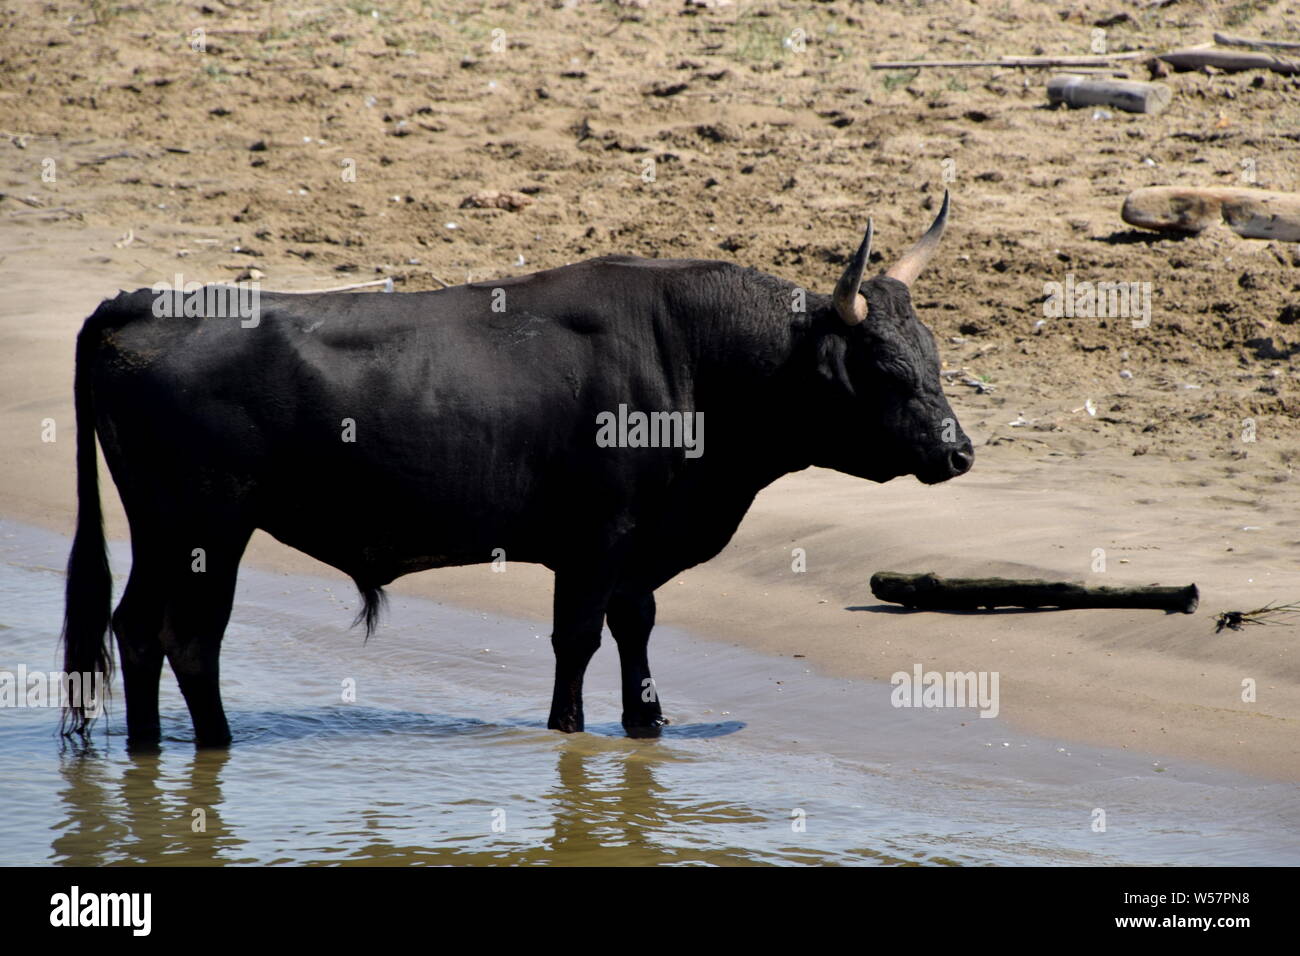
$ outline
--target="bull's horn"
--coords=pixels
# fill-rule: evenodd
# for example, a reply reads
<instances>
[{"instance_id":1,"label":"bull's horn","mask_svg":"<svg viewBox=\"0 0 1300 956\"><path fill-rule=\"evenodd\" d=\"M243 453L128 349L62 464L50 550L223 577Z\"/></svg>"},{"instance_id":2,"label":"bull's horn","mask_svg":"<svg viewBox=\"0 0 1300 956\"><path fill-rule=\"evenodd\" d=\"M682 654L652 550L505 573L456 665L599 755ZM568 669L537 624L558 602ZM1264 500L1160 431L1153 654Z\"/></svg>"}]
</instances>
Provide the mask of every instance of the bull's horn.
<instances>
[{"instance_id":1,"label":"bull's horn","mask_svg":"<svg viewBox=\"0 0 1300 956\"><path fill-rule=\"evenodd\" d=\"M911 249L886 271L886 275L902 282L909 287L924 268L937 248L945 228L949 206L949 195L946 189L940 211L932 224L923 236Z\"/></svg>"},{"instance_id":2,"label":"bull's horn","mask_svg":"<svg viewBox=\"0 0 1300 956\"><path fill-rule=\"evenodd\" d=\"M859 294L860 283L869 257L873 234L873 220L869 218L865 236L853 259L838 282L833 295L833 302L837 313L846 324L855 325L863 321L867 315L867 307L865 299Z\"/></svg>"}]
</instances>

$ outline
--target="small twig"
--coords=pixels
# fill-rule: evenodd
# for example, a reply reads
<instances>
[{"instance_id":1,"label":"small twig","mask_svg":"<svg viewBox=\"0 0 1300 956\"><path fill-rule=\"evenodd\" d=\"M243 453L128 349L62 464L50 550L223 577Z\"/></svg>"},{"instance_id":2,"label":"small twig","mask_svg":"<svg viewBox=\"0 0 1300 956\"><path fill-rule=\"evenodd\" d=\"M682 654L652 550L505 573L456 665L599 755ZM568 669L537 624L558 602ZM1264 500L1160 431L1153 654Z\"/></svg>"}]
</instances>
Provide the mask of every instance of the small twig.
<instances>
[{"instance_id":1,"label":"small twig","mask_svg":"<svg viewBox=\"0 0 1300 956\"><path fill-rule=\"evenodd\" d=\"M975 388L980 395L993 392L996 386L975 376L964 369L941 370L941 378L952 380L952 384L959 384Z\"/></svg>"},{"instance_id":2,"label":"small twig","mask_svg":"<svg viewBox=\"0 0 1300 956\"><path fill-rule=\"evenodd\" d=\"M25 197L14 194L6 193L0 193L0 199L9 198L36 209L41 209L45 208L45 203L36 196Z\"/></svg>"},{"instance_id":3,"label":"small twig","mask_svg":"<svg viewBox=\"0 0 1300 956\"><path fill-rule=\"evenodd\" d=\"M1217 615L1215 633L1220 633L1224 628L1240 632L1246 624L1291 626L1291 622L1265 619L1270 616L1300 614L1300 603L1276 604L1270 603L1264 606L1250 611L1226 611Z\"/></svg>"},{"instance_id":4,"label":"small twig","mask_svg":"<svg viewBox=\"0 0 1300 956\"><path fill-rule=\"evenodd\" d=\"M30 210L19 210L8 213L8 218L14 218L26 216L34 216L58 214L66 215L70 217L74 217L78 215L66 207L53 207L49 208L37 208Z\"/></svg>"},{"instance_id":5,"label":"small twig","mask_svg":"<svg viewBox=\"0 0 1300 956\"><path fill-rule=\"evenodd\" d=\"M101 165L109 161L122 158L133 159L137 158L131 153L126 151L122 151L117 153L102 156L77 164L81 166Z\"/></svg>"},{"instance_id":6,"label":"small twig","mask_svg":"<svg viewBox=\"0 0 1300 956\"><path fill-rule=\"evenodd\" d=\"M620 17L613 27L601 35L603 37L610 37L625 23L634 23L641 22L641 18L634 15Z\"/></svg>"}]
</instances>

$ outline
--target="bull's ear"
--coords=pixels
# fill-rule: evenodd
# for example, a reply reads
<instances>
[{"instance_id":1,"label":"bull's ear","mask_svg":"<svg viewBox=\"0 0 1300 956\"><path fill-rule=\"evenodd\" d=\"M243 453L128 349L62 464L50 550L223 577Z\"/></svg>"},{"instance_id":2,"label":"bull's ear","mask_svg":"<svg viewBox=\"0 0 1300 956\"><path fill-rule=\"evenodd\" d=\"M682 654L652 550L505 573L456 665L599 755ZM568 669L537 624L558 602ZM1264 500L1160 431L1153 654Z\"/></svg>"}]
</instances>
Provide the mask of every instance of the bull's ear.
<instances>
[{"instance_id":1,"label":"bull's ear","mask_svg":"<svg viewBox=\"0 0 1300 956\"><path fill-rule=\"evenodd\" d=\"M937 249L945 228L949 209L949 193L946 188L940 211L929 228L919 241L902 257L886 271L886 275L902 282L909 287L924 268Z\"/></svg>"},{"instance_id":2,"label":"bull's ear","mask_svg":"<svg viewBox=\"0 0 1300 956\"><path fill-rule=\"evenodd\" d=\"M865 235L854 257L838 282L833 295L833 303L837 314L847 325L855 325L866 319L868 313L866 299L859 294L859 289L864 270L869 257L873 234L873 221L869 218Z\"/></svg>"},{"instance_id":3,"label":"bull's ear","mask_svg":"<svg viewBox=\"0 0 1300 956\"><path fill-rule=\"evenodd\" d=\"M822 335L817 347L817 365L819 373L830 382L840 384L851 395L856 395L848 374L846 363L847 343L842 335L827 333Z\"/></svg>"}]
</instances>

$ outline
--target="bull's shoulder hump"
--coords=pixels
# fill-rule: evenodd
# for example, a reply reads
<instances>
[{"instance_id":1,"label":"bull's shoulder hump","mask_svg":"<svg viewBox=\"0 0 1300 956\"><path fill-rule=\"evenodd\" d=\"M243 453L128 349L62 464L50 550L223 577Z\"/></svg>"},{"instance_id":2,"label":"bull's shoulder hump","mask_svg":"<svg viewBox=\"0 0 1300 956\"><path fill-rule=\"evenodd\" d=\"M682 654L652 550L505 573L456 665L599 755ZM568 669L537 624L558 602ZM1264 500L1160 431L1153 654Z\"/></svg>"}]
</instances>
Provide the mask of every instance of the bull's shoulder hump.
<instances>
[{"instance_id":1,"label":"bull's shoulder hump","mask_svg":"<svg viewBox=\"0 0 1300 956\"><path fill-rule=\"evenodd\" d=\"M133 291L120 291L112 298L103 299L92 314L83 323L82 332L88 334L119 327L144 317L152 315L152 306L155 296L151 289L144 288Z\"/></svg>"},{"instance_id":2,"label":"bull's shoulder hump","mask_svg":"<svg viewBox=\"0 0 1300 956\"><path fill-rule=\"evenodd\" d=\"M120 290L115 297L103 299L96 310L97 313L113 313L137 310L146 306L151 309L155 294L151 288L139 288L133 291Z\"/></svg>"},{"instance_id":3,"label":"bull's shoulder hump","mask_svg":"<svg viewBox=\"0 0 1300 956\"><path fill-rule=\"evenodd\" d=\"M595 272L626 269L640 269L661 272L690 272L741 268L734 264L719 260L693 259L670 259L648 258L623 254L611 254L545 270L518 276L469 282L464 287L477 289L548 282L568 277L576 277Z\"/></svg>"}]
</instances>

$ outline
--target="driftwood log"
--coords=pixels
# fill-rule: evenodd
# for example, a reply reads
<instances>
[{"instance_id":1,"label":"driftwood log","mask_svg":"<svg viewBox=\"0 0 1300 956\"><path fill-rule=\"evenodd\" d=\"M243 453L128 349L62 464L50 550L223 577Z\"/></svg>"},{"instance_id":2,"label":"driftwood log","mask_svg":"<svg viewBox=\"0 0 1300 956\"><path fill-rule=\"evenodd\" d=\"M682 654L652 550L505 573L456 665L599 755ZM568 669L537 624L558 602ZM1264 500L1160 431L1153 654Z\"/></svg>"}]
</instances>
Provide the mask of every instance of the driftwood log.
<instances>
[{"instance_id":1,"label":"driftwood log","mask_svg":"<svg viewBox=\"0 0 1300 956\"><path fill-rule=\"evenodd\" d=\"M1198 70L1208 66L1228 72L1237 72L1258 69L1264 69L1286 75L1300 74L1300 63L1267 53L1204 49L1186 49L1158 55L1158 59L1168 64L1176 71L1181 72Z\"/></svg>"},{"instance_id":2,"label":"driftwood log","mask_svg":"<svg viewBox=\"0 0 1300 956\"><path fill-rule=\"evenodd\" d=\"M1126 223L1148 229L1197 234L1213 224L1224 222L1242 237L1300 242L1300 194L1239 187L1196 187L1158 186L1141 188L1129 194L1122 207L1121 216Z\"/></svg>"},{"instance_id":3,"label":"driftwood log","mask_svg":"<svg viewBox=\"0 0 1300 956\"><path fill-rule=\"evenodd\" d=\"M1096 79L1076 75L1054 77L1047 83L1047 95L1050 103L1057 105L1063 104L1071 108L1091 106L1106 106L1134 113L1155 114L1164 109L1172 99L1172 88L1161 84L1135 81Z\"/></svg>"},{"instance_id":4,"label":"driftwood log","mask_svg":"<svg viewBox=\"0 0 1300 956\"><path fill-rule=\"evenodd\" d=\"M1200 600L1196 584L1183 587L1150 586L1144 587L1091 587L1061 582L991 578L942 578L933 573L909 574L882 571L873 575L869 583L874 596L882 600L924 610L966 610L1001 607L1055 607L1065 609L1100 608L1155 609L1193 614Z\"/></svg>"},{"instance_id":5,"label":"driftwood log","mask_svg":"<svg viewBox=\"0 0 1300 956\"><path fill-rule=\"evenodd\" d=\"M1226 46L1237 46L1261 48L1270 48L1290 50L1300 50L1300 42L1286 41L1278 41L1238 37L1217 32L1213 34L1213 39L1216 44Z\"/></svg>"}]
</instances>

